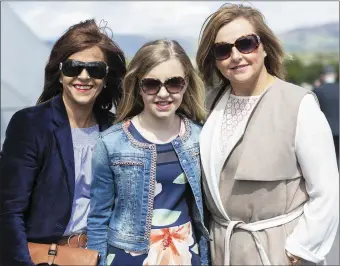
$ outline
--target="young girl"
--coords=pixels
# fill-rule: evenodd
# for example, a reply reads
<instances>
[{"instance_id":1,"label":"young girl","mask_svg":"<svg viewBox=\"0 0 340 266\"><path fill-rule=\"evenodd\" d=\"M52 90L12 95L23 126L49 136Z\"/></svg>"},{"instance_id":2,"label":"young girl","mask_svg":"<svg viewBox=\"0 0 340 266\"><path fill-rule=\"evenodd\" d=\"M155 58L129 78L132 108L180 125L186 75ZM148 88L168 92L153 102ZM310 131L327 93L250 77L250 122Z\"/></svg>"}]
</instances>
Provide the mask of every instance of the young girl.
<instances>
[{"instance_id":1,"label":"young girl","mask_svg":"<svg viewBox=\"0 0 340 266\"><path fill-rule=\"evenodd\" d=\"M88 220L88 248L99 250L102 256L101 265L195 265L208 264L206 239L209 239L208 232L203 222L203 207L200 181L199 134L202 128L197 123L205 119L203 86L183 48L176 41L158 40L144 45L137 53L130 63L123 84L123 99L118 108L116 124L104 132L97 143L93 163L94 179L91 189L91 208Z\"/></svg>"}]
</instances>

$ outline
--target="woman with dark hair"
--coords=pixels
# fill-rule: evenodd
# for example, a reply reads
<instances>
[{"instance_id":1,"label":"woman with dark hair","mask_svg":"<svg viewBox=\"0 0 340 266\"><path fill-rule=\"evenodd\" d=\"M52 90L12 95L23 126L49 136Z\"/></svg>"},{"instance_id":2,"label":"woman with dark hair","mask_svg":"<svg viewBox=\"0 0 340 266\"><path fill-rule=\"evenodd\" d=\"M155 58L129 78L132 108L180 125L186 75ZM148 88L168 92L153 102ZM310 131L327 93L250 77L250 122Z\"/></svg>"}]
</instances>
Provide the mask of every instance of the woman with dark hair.
<instances>
[{"instance_id":1,"label":"woman with dark hair","mask_svg":"<svg viewBox=\"0 0 340 266\"><path fill-rule=\"evenodd\" d=\"M197 54L197 64L206 84L212 88L208 101L208 106L211 111L200 136L200 142L204 189L207 204L212 216L210 227L212 265L299 265L323 263L326 255L330 250L337 231L339 215L339 176L331 131L326 119L319 107L315 95L306 89L284 81L283 50L278 39L266 24L263 15L255 8L241 4L226 4L210 16L204 26Z\"/></svg>"},{"instance_id":2,"label":"woman with dark hair","mask_svg":"<svg viewBox=\"0 0 340 266\"><path fill-rule=\"evenodd\" d=\"M98 134L110 126L115 118L110 109L118 104L122 95L121 83L126 71L125 57L122 51L96 24L94 20L88 20L70 27L67 31L53 46L50 57L45 69L45 82L44 89L36 106L23 109L13 115L7 129L0 161L0 265L33 265L28 248L28 242L45 243L54 243L76 247L86 247L87 216L89 209L89 192L92 179L91 166L92 151Z\"/></svg>"}]
</instances>

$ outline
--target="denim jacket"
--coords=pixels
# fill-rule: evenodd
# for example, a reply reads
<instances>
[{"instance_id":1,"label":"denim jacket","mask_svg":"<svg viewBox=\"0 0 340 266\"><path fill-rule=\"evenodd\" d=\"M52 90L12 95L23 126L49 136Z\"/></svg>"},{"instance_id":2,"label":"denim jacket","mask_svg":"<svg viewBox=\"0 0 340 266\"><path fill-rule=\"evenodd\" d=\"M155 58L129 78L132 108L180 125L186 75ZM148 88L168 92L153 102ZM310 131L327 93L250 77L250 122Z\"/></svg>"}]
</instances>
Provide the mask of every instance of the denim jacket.
<instances>
[{"instance_id":1,"label":"denim jacket","mask_svg":"<svg viewBox=\"0 0 340 266\"><path fill-rule=\"evenodd\" d=\"M133 138L128 129L130 120L117 124L102 132L96 146L95 153L93 157L93 179L91 187L91 194L90 211L88 217L88 248L100 251L101 256L100 265L105 265L108 244L129 251L147 253L149 248L155 186L156 164L157 153L155 144L142 143ZM201 187L201 174L199 150L199 135L202 128L183 116L185 127L185 133L171 142L191 187L193 194L192 219L199 248L202 266L209 264L208 247L209 234L204 224L203 203Z\"/></svg>"}]
</instances>

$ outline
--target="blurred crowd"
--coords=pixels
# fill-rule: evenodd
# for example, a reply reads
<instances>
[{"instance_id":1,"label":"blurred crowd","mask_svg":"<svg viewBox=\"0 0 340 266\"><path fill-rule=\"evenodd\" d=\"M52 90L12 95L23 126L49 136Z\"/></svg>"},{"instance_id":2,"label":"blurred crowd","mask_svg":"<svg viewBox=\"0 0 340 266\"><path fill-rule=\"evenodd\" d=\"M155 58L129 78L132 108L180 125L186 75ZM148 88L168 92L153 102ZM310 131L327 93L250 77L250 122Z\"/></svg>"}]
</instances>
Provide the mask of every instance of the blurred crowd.
<instances>
[{"instance_id":1,"label":"blurred crowd","mask_svg":"<svg viewBox=\"0 0 340 266\"><path fill-rule=\"evenodd\" d=\"M318 80L315 82L313 90L318 98L321 109L325 115L330 125L332 131L336 152L338 164L339 162L339 72L335 70L334 66L328 65L323 68L323 69Z\"/></svg>"}]
</instances>

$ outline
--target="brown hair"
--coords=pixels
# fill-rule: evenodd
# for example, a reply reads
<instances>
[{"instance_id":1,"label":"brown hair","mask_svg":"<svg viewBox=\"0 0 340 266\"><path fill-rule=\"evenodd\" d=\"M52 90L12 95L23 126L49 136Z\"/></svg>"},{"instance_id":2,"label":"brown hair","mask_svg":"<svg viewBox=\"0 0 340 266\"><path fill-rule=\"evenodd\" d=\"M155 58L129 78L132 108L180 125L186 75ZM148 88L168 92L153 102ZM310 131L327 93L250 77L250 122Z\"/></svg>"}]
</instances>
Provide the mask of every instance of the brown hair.
<instances>
[{"instance_id":1,"label":"brown hair","mask_svg":"<svg viewBox=\"0 0 340 266\"><path fill-rule=\"evenodd\" d=\"M177 112L184 115L190 119L198 121L204 121L206 114L204 107L204 101L205 95L203 83L196 72L188 56L178 42L165 40L156 40L145 44L139 49L134 57L128 65L127 73L123 81L123 95L122 100L118 106L116 122L120 122L127 118L133 117L138 114L143 110L144 106L142 98L140 94L140 88L139 83L141 79L155 67L161 63L173 58L177 59L181 62L188 80L188 86L183 96L183 100Z\"/></svg>"},{"instance_id":2,"label":"brown hair","mask_svg":"<svg viewBox=\"0 0 340 266\"><path fill-rule=\"evenodd\" d=\"M213 88L221 86L226 86L230 84L230 81L223 76L217 68L215 64L215 60L212 56L211 49L220 28L232 21L238 18L243 18L249 21L254 28L255 32L260 38L267 55L264 61L265 66L269 74L273 75L284 80L285 72L283 64L284 52L278 39L266 24L263 14L258 10L252 7L246 6L242 4L225 4L206 19L201 29L201 33L199 45L196 58L198 69L206 85Z\"/></svg>"},{"instance_id":3,"label":"brown hair","mask_svg":"<svg viewBox=\"0 0 340 266\"><path fill-rule=\"evenodd\" d=\"M122 84L122 79L126 72L126 64L124 54L117 44L108 37L102 28L98 27L94 19L93 19L78 23L72 26L57 40L52 49L49 59L45 68L45 78L43 91L38 100L37 104L47 101L62 91L62 86L59 81L60 75L59 64L64 61L70 56L75 53L91 47L96 46L100 48L104 54L106 62L109 67L109 71L106 77L106 88L103 88L96 100L94 105L94 109L110 110L113 105L117 106L121 98L122 93L121 82Z\"/></svg>"}]
</instances>

